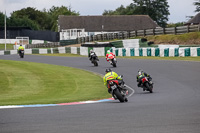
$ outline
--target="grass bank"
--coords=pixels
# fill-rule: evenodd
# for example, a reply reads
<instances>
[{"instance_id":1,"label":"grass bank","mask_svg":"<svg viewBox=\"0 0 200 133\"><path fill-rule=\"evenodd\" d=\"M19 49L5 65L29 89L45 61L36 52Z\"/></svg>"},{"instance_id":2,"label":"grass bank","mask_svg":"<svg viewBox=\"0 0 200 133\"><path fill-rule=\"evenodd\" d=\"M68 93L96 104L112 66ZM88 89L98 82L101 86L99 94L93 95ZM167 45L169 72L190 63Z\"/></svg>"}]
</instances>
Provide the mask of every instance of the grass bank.
<instances>
[{"instance_id":1,"label":"grass bank","mask_svg":"<svg viewBox=\"0 0 200 133\"><path fill-rule=\"evenodd\" d=\"M180 45L195 46L195 45L200 46L200 32L190 32L192 33L187 33L179 35L171 35L173 34L164 35L148 36L146 37L148 41L153 41L155 45L156 44L176 44Z\"/></svg>"},{"instance_id":2,"label":"grass bank","mask_svg":"<svg viewBox=\"0 0 200 133\"><path fill-rule=\"evenodd\" d=\"M13 45L15 44L6 44L6 50L13 50L14 49ZM0 50L5 50L5 44L0 44Z\"/></svg>"},{"instance_id":3,"label":"grass bank","mask_svg":"<svg viewBox=\"0 0 200 133\"><path fill-rule=\"evenodd\" d=\"M35 63L19 61L14 61L0 60L0 105L12 105L35 104L39 104L62 103L80 101L100 99L107 98L111 97L107 92L107 90L103 83L102 77L93 73L86 71L69 67L68 67L38 63Z\"/></svg>"},{"instance_id":4,"label":"grass bank","mask_svg":"<svg viewBox=\"0 0 200 133\"><path fill-rule=\"evenodd\" d=\"M158 60L176 60L191 61L200 61L200 56L196 57L154 57L150 56L152 57L145 56L147 57L141 56L129 56L131 57L127 56L117 56L117 58L121 58L136 59L143 59ZM69 57L87 57L85 56L73 54L68 54L68 53L66 54L41 54L39 55L52 56L62 56L66 57L64 56ZM103 56L99 57L102 58L106 58Z\"/></svg>"},{"instance_id":5,"label":"grass bank","mask_svg":"<svg viewBox=\"0 0 200 133\"><path fill-rule=\"evenodd\" d=\"M66 57L64 56L69 57L87 57L82 55L77 54L73 54L69 53L61 54L57 53L55 54L40 54L38 55L51 56L62 56ZM34 54L37 55L39 54Z\"/></svg>"},{"instance_id":6,"label":"grass bank","mask_svg":"<svg viewBox=\"0 0 200 133\"><path fill-rule=\"evenodd\" d=\"M157 60L175 60L190 61L200 61L200 56L196 57L139 57L141 56L138 57L134 56L126 57L122 57L118 56L117 58L121 58L136 59L142 59Z\"/></svg>"}]
</instances>

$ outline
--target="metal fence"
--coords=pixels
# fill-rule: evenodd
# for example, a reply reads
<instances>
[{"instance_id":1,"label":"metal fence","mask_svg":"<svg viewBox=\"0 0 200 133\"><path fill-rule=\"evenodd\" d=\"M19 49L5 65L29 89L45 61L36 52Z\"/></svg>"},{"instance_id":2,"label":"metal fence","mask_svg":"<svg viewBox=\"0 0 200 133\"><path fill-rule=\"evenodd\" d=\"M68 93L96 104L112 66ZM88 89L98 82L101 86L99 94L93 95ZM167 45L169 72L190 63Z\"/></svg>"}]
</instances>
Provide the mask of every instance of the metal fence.
<instances>
[{"instance_id":1,"label":"metal fence","mask_svg":"<svg viewBox=\"0 0 200 133\"><path fill-rule=\"evenodd\" d=\"M37 44L29 44L25 45L26 50L27 49L32 48L48 48L59 47L60 45L60 43L58 42L53 42L55 43L51 43L43 44L45 43Z\"/></svg>"},{"instance_id":2,"label":"metal fence","mask_svg":"<svg viewBox=\"0 0 200 133\"><path fill-rule=\"evenodd\" d=\"M171 34L182 34L191 32L195 32L200 31L200 24L198 25L182 26L178 27L166 28L146 29L147 30L128 31L121 32L109 33L100 34L77 38L77 42L80 43L82 43L96 41L110 40L117 39L125 39L133 37L144 36L156 35Z\"/></svg>"}]
</instances>

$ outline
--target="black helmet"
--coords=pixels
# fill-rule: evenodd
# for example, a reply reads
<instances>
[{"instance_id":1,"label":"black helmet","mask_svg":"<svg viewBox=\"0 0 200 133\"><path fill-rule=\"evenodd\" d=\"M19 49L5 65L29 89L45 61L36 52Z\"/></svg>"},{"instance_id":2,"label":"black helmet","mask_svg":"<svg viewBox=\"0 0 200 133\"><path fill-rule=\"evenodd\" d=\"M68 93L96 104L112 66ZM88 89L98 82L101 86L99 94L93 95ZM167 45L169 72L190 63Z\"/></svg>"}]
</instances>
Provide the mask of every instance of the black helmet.
<instances>
[{"instance_id":1,"label":"black helmet","mask_svg":"<svg viewBox=\"0 0 200 133\"><path fill-rule=\"evenodd\" d=\"M108 70L107 68L105 72L107 73L112 71L109 67Z\"/></svg>"},{"instance_id":2,"label":"black helmet","mask_svg":"<svg viewBox=\"0 0 200 133\"><path fill-rule=\"evenodd\" d=\"M21 43L20 46L22 46Z\"/></svg>"}]
</instances>

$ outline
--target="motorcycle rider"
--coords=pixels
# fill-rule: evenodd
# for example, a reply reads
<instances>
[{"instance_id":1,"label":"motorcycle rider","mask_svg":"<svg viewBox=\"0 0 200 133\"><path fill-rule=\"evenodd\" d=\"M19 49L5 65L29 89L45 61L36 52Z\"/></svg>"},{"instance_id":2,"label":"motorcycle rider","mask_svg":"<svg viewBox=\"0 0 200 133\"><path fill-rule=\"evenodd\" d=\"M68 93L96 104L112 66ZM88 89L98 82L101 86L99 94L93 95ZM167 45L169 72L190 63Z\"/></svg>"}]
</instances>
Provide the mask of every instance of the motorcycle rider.
<instances>
[{"instance_id":1,"label":"motorcycle rider","mask_svg":"<svg viewBox=\"0 0 200 133\"><path fill-rule=\"evenodd\" d=\"M23 51L24 49L24 48L21 44L18 49L18 53L20 54L22 49Z\"/></svg>"},{"instance_id":2,"label":"motorcycle rider","mask_svg":"<svg viewBox=\"0 0 200 133\"><path fill-rule=\"evenodd\" d=\"M107 50L106 58L107 62L108 60L109 62L108 57L110 54L114 56L115 59L115 55L109 50Z\"/></svg>"},{"instance_id":3,"label":"motorcycle rider","mask_svg":"<svg viewBox=\"0 0 200 133\"><path fill-rule=\"evenodd\" d=\"M141 87L142 82L142 78L145 77L147 77L151 84L152 82L151 83L152 78L149 76L151 75L149 75L145 72L143 72L140 68L138 71L138 75L136 76L138 84L136 85L139 87Z\"/></svg>"},{"instance_id":4,"label":"motorcycle rider","mask_svg":"<svg viewBox=\"0 0 200 133\"><path fill-rule=\"evenodd\" d=\"M111 91L109 83L108 85L109 80L118 80L119 84L122 89L124 89L125 85L124 87L124 83L125 83L121 77L122 76L118 76L118 74L113 71L109 68L110 69L106 69L105 73L106 71L106 73L104 77L103 76L104 84L108 89L109 94Z\"/></svg>"},{"instance_id":5,"label":"motorcycle rider","mask_svg":"<svg viewBox=\"0 0 200 133\"><path fill-rule=\"evenodd\" d=\"M90 62L92 60L92 56L90 55L95 55L96 56L98 61L99 61L99 60L95 52L91 49L89 55L88 55Z\"/></svg>"}]
</instances>

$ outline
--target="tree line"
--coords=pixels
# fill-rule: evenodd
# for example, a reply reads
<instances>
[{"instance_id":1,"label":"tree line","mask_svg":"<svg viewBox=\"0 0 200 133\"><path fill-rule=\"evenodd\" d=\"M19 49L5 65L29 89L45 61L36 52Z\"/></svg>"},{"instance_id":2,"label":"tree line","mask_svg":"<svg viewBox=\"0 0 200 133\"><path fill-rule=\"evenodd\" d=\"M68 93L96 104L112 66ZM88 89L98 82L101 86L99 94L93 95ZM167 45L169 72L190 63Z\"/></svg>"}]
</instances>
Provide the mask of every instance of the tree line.
<instances>
[{"instance_id":1,"label":"tree line","mask_svg":"<svg viewBox=\"0 0 200 133\"><path fill-rule=\"evenodd\" d=\"M59 15L74 15L78 16L80 12L72 11L70 7L66 7L64 6L58 7L52 6L49 10L45 9L44 9L41 11L40 11L35 8L30 7L24 8L20 10L14 11L9 18L7 16L6 21L7 27L29 27L33 29L34 30L45 30L58 31L57 21ZM0 12L0 26L3 27L4 27L4 18L5 16L3 12Z\"/></svg>"},{"instance_id":2,"label":"tree line","mask_svg":"<svg viewBox=\"0 0 200 133\"><path fill-rule=\"evenodd\" d=\"M45 9L44 8L41 12L35 8L30 7L24 8L20 10L14 11L9 18L7 16L7 26L10 27L29 27L33 29L34 30L45 30L58 31L57 21L59 15L71 15L80 16L79 12L77 12L73 10L71 10L71 7L67 7L63 6L59 7L52 6L49 10ZM168 27L181 26L185 23L183 22L179 22L175 24L167 24L168 18L170 14L168 9L169 7L167 0L133 0L133 3L125 7L122 5L114 10L106 10L101 14L104 15L149 15L159 26L164 27ZM200 1L198 0L194 0L193 5L197 7L196 8L194 12L200 12ZM0 12L0 26L4 28L4 17L5 17L3 12Z\"/></svg>"}]
</instances>

